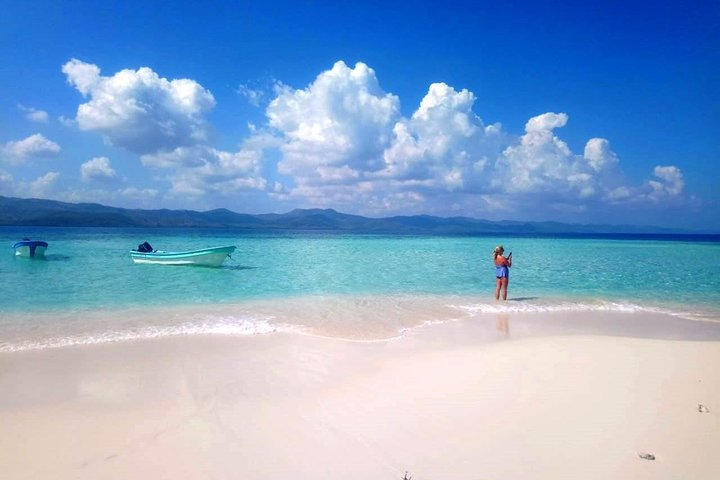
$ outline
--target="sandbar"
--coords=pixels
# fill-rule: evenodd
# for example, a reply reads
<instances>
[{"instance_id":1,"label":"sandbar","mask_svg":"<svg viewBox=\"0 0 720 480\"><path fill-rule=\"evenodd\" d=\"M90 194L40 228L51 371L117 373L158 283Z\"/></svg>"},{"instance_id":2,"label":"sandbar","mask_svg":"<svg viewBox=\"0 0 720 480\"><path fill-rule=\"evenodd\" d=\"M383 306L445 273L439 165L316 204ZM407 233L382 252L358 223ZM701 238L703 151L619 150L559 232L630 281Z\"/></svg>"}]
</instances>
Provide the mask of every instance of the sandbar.
<instances>
[{"instance_id":1,"label":"sandbar","mask_svg":"<svg viewBox=\"0 0 720 480\"><path fill-rule=\"evenodd\" d=\"M355 341L283 332L248 336L200 335L0 353L0 470L6 479L326 479L401 479L406 473L415 480L456 479L720 479L720 340L684 339L553 329L545 335L513 335L515 315L503 315L427 325L395 338L376 341Z\"/></svg>"}]
</instances>

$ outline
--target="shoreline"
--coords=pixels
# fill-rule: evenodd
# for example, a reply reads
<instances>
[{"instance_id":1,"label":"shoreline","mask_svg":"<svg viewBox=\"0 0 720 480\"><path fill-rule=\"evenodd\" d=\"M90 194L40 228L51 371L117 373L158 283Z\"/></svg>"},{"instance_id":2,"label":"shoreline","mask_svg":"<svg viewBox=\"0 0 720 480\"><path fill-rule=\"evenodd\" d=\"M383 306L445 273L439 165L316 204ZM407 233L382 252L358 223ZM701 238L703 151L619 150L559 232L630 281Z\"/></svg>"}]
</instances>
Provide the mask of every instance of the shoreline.
<instances>
[{"instance_id":1,"label":"shoreline","mask_svg":"<svg viewBox=\"0 0 720 480\"><path fill-rule=\"evenodd\" d=\"M485 326L476 320L431 324L393 340L364 343L286 333L252 336L190 336L0 354L0 469L13 479L227 478L266 479L297 478L401 478L405 470L415 479L627 478L648 479L720 477L720 378L714 373L720 358L720 340L689 341L581 334L522 336L510 317L507 333L499 320ZM652 454L656 460L643 460L640 454Z\"/></svg>"},{"instance_id":2,"label":"shoreline","mask_svg":"<svg viewBox=\"0 0 720 480\"><path fill-rule=\"evenodd\" d=\"M5 315L0 326L0 353L136 341L169 337L202 336L254 336L281 333L291 333L356 341L382 341L399 337L432 324L471 321L486 323L506 317L527 336L543 336L566 333L688 340L720 340L720 313L691 314L686 311L669 311L646 305L598 300L578 302L521 297L499 303L480 296L454 295L390 295L320 295L252 300L236 303L218 304L67 311Z\"/></svg>"}]
</instances>

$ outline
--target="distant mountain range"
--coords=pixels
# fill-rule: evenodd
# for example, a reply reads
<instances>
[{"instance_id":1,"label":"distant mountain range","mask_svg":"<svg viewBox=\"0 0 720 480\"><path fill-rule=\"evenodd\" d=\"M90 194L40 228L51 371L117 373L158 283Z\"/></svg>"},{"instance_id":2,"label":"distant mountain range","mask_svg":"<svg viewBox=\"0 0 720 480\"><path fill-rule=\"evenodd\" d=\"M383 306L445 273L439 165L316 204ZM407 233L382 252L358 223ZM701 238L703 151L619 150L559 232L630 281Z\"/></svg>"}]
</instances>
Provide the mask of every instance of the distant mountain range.
<instances>
[{"instance_id":1,"label":"distant mountain range","mask_svg":"<svg viewBox=\"0 0 720 480\"><path fill-rule=\"evenodd\" d=\"M218 209L202 212L187 210L156 210L126 209L89 203L70 203L38 199L24 199L0 196L0 226L92 226L115 227L193 227L242 229L264 231L281 230L310 231L329 231L353 233L459 235L484 234L615 234L619 233L636 234L657 233L664 234L691 233L674 230L651 227L567 224L555 222L542 222L490 221L464 217L444 218L424 215L375 218L344 214L331 209L298 209L282 214L243 214L224 209Z\"/></svg>"}]
</instances>

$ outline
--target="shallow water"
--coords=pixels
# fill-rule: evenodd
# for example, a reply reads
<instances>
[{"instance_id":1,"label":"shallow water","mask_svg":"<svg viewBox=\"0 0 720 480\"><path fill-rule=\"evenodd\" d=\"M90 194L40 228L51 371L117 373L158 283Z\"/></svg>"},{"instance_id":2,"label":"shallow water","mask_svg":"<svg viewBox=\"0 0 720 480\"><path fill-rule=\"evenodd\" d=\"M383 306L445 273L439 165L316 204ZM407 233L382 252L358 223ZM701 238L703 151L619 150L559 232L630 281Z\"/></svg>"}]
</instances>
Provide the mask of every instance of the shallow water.
<instances>
[{"instance_id":1,"label":"shallow water","mask_svg":"<svg viewBox=\"0 0 720 480\"><path fill-rule=\"evenodd\" d=\"M95 342L98 338L115 339L197 333L266 333L281 327L306 328L352 338L384 338L426 322L505 312L648 312L711 321L720 319L720 243L711 241L682 241L657 238L591 238L463 237L351 235L312 233L251 233L228 230L84 228L4 228L0 228L0 245L7 245L6 254L0 256L0 347L7 350L33 339L34 344ZM134 265L128 251L145 241L162 250L183 250L222 245L237 245L234 255L221 268ZM500 241L513 256L509 301L498 305L492 297L495 283L491 251ZM49 242L46 259L15 258L11 246L24 236Z\"/></svg>"}]
</instances>

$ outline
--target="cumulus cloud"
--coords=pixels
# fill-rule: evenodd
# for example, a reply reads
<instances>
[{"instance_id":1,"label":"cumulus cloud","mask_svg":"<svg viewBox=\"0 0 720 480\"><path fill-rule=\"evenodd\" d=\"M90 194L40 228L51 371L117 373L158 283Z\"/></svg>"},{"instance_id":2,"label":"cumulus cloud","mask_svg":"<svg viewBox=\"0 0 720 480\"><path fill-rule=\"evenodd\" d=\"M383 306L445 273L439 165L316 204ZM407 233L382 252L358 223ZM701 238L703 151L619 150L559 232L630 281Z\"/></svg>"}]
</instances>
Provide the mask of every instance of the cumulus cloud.
<instances>
[{"instance_id":1,"label":"cumulus cloud","mask_svg":"<svg viewBox=\"0 0 720 480\"><path fill-rule=\"evenodd\" d=\"M204 115L215 107L214 96L194 80L186 79L169 80L161 77L150 68L144 67L135 70L125 69L111 76L102 76L99 67L73 58L62 67L68 82L89 100L78 107L76 121L80 129L99 132L112 144L139 154L150 154L160 151L168 151L205 142L209 135L208 125Z\"/></svg>"},{"instance_id":2,"label":"cumulus cloud","mask_svg":"<svg viewBox=\"0 0 720 480\"><path fill-rule=\"evenodd\" d=\"M306 89L278 88L277 96L268 106L267 113L270 125L282 141L279 172L294 178L294 186L283 196L309 199L314 204L336 205L361 201L368 207L374 205L381 211L389 205L404 202L423 203L427 197L455 191L478 191L488 180L482 175L491 160L501 149L503 135L500 124L485 126L480 118L471 111L476 97L467 90L458 91L443 83L433 84L412 116L408 118L401 117L399 99L381 89L374 71L362 62L351 68L342 62L337 62L332 69L322 73Z\"/></svg>"},{"instance_id":3,"label":"cumulus cloud","mask_svg":"<svg viewBox=\"0 0 720 480\"><path fill-rule=\"evenodd\" d=\"M684 185L682 173L676 166L656 167L653 173L657 179L634 185L627 182L620 169L620 159L611 148L608 140L601 138L591 138L586 144L582 156L574 154L565 142L555 134L555 129L565 126L568 120L568 115L549 112L532 118L526 123L526 131L517 144L508 146L497 163L499 168L495 175L503 182L502 191L513 195L512 201L519 210L524 204L530 208L541 199L547 209L562 212L583 212L594 206L605 204L642 204L672 197L680 200ZM505 176L501 172L510 172Z\"/></svg>"},{"instance_id":4,"label":"cumulus cloud","mask_svg":"<svg viewBox=\"0 0 720 480\"><path fill-rule=\"evenodd\" d=\"M60 175L58 172L49 172L44 175L38 178L31 183L29 188L30 194L34 197L44 197L50 194L53 190L56 182Z\"/></svg>"},{"instance_id":5,"label":"cumulus cloud","mask_svg":"<svg viewBox=\"0 0 720 480\"><path fill-rule=\"evenodd\" d=\"M439 82L433 84L409 117L401 113L399 97L382 89L374 70L362 62L351 67L340 61L318 75L306 88L295 88L275 81L274 94L265 108L266 125L249 125L251 135L236 152L213 148L209 141L209 126L204 116L216 105L212 94L193 80L167 80L146 67L103 76L97 66L72 59L62 67L69 83L88 99L79 107L74 121L80 129L99 132L112 144L139 154L142 164L170 183L169 197L193 198L209 194L229 195L260 190L275 199L380 214L413 212L422 213L483 215L490 210L506 213L542 209L580 215L599 204L652 204L669 199L683 199L684 182L681 170L674 166L658 166L652 173L652 178L633 185L623 177L619 158L606 138L589 138L581 152L575 153L558 133L569 121L567 113L549 112L529 118L521 135L511 135L498 123L486 123L475 112L477 97L470 91ZM104 156L82 164L81 172L83 180L117 179L117 174ZM240 85L237 91L255 105L262 104L268 91ZM127 191L127 195L155 198L157 191Z\"/></svg>"},{"instance_id":6,"label":"cumulus cloud","mask_svg":"<svg viewBox=\"0 0 720 480\"><path fill-rule=\"evenodd\" d=\"M619 168L619 159L607 140L602 138L592 138L586 142L582 156L573 153L567 144L554 131L565 126L569 119L568 114L549 112L532 118L526 123L525 132L518 142L507 147L497 162L496 183L498 190L515 196L514 200L517 204L537 202L540 196L548 200L547 206L564 212L577 211L586 207L578 203L586 200L619 202L624 201L636 195L632 188L623 185L622 173Z\"/></svg>"},{"instance_id":7,"label":"cumulus cloud","mask_svg":"<svg viewBox=\"0 0 720 480\"><path fill-rule=\"evenodd\" d=\"M639 185L621 185L608 191L605 199L611 204L631 205L636 208L640 205L656 205L660 203L679 205L677 204L697 205L697 199L684 196L685 181L681 169L676 166L656 166L652 173L652 178Z\"/></svg>"},{"instance_id":8,"label":"cumulus cloud","mask_svg":"<svg viewBox=\"0 0 720 480\"><path fill-rule=\"evenodd\" d=\"M582 180L576 175L580 173L575 159L567 144L554 134L555 129L565 126L569 117L564 113L554 113L550 112L531 118L526 124L525 133L520 139L519 144L509 146L505 150L499 162L503 175L495 181L495 185L505 191L521 193L554 191L560 188L567 188L574 182L568 182L568 178Z\"/></svg>"},{"instance_id":9,"label":"cumulus cloud","mask_svg":"<svg viewBox=\"0 0 720 480\"><path fill-rule=\"evenodd\" d=\"M96 157L82 164L80 168L82 180L87 182L92 181L110 182L118 180L118 176L115 170L111 166L110 158L105 157Z\"/></svg>"},{"instance_id":10,"label":"cumulus cloud","mask_svg":"<svg viewBox=\"0 0 720 480\"><path fill-rule=\"evenodd\" d=\"M331 70L321 73L308 88L296 90L280 86L278 95L269 105L266 111L270 127L278 131L283 141L281 148L283 157L278 166L280 172L294 177L300 184L353 182L361 177L363 172L373 172L383 168L382 153L390 143L392 128L399 115L399 101L397 97L382 91L373 70L363 63L357 63L353 69L341 61L335 64Z\"/></svg>"},{"instance_id":11,"label":"cumulus cloud","mask_svg":"<svg viewBox=\"0 0 720 480\"><path fill-rule=\"evenodd\" d=\"M61 150L60 146L56 143L47 139L41 134L37 133L19 141L11 141L5 144L2 148L3 157L10 163L21 163L27 159L36 158L45 158L52 157L58 154Z\"/></svg>"},{"instance_id":12,"label":"cumulus cloud","mask_svg":"<svg viewBox=\"0 0 720 480\"><path fill-rule=\"evenodd\" d=\"M648 182L652 190L651 194L656 197L660 195L664 195L677 196L681 194L684 188L684 180L682 172L675 166L656 166L653 173L660 181L652 180Z\"/></svg>"},{"instance_id":13,"label":"cumulus cloud","mask_svg":"<svg viewBox=\"0 0 720 480\"><path fill-rule=\"evenodd\" d=\"M240 151L236 152L221 151L207 146L179 147L173 151L141 156L141 162L147 167L172 170L168 178L172 185L171 192L175 195L201 196L209 192L228 194L246 190L264 190L267 183L261 172L263 150L265 146L258 136L246 143Z\"/></svg>"},{"instance_id":14,"label":"cumulus cloud","mask_svg":"<svg viewBox=\"0 0 720 480\"><path fill-rule=\"evenodd\" d=\"M431 84L425 96L409 118L400 114L399 99L381 88L374 71L361 62L352 67L338 61L330 70L323 72L306 88L296 89L280 84L266 110L268 125L280 143L278 171L291 179L275 186L270 195L282 200L299 199L313 205L356 208L360 204L365 213L405 212L409 211L482 213L490 209L508 212L538 208L581 214L596 205L645 202L661 196L681 196L683 188L682 173L675 167L662 167L654 172L655 179L635 185L629 184L622 174L620 159L605 138L589 138L580 154L574 153L557 132L569 122L569 115L561 112L547 112L528 119L523 134L518 137L508 134L499 123L486 124L474 111L476 96L466 89L458 90L442 82Z\"/></svg>"},{"instance_id":15,"label":"cumulus cloud","mask_svg":"<svg viewBox=\"0 0 720 480\"><path fill-rule=\"evenodd\" d=\"M72 59L63 66L62 70L66 75L69 82L73 85L85 96L90 94L102 80L100 68L95 65L86 63L76 59Z\"/></svg>"},{"instance_id":16,"label":"cumulus cloud","mask_svg":"<svg viewBox=\"0 0 720 480\"><path fill-rule=\"evenodd\" d=\"M400 119L393 128L394 140L384 153L385 168L381 175L410 187L421 181L424 187L452 191L478 191L489 181L485 173L489 163L498 154L503 137L501 126L497 124L485 126L482 121L472 110L476 97L466 89L459 91L443 83L436 83L431 85L427 93L410 119Z\"/></svg>"},{"instance_id":17,"label":"cumulus cloud","mask_svg":"<svg viewBox=\"0 0 720 480\"><path fill-rule=\"evenodd\" d=\"M610 144L606 139L598 138L592 138L587 143L584 150L584 158L595 172L599 172L614 168L620 163L617 156L610 148Z\"/></svg>"},{"instance_id":18,"label":"cumulus cloud","mask_svg":"<svg viewBox=\"0 0 720 480\"><path fill-rule=\"evenodd\" d=\"M47 123L49 118L47 112L33 108L34 107L27 107L19 103L18 108L19 110L25 113L25 118L31 121L39 123Z\"/></svg>"},{"instance_id":19,"label":"cumulus cloud","mask_svg":"<svg viewBox=\"0 0 720 480\"><path fill-rule=\"evenodd\" d=\"M567 114L563 113L559 113L548 112L532 118L526 123L525 130L527 134L536 133L541 133L543 138L547 132L551 132L555 129L563 127L567 124L568 118Z\"/></svg>"}]
</instances>

